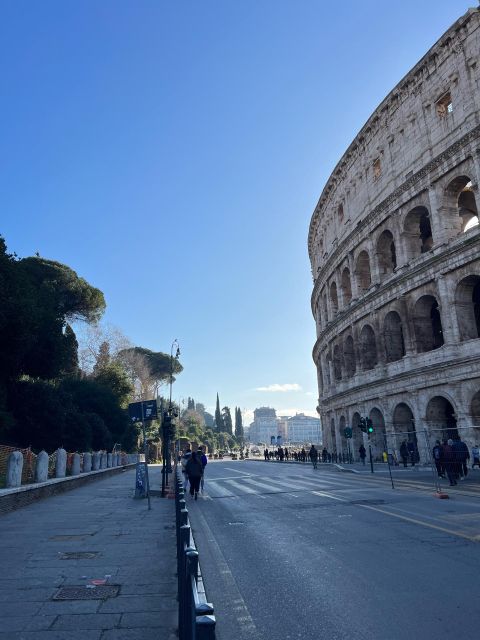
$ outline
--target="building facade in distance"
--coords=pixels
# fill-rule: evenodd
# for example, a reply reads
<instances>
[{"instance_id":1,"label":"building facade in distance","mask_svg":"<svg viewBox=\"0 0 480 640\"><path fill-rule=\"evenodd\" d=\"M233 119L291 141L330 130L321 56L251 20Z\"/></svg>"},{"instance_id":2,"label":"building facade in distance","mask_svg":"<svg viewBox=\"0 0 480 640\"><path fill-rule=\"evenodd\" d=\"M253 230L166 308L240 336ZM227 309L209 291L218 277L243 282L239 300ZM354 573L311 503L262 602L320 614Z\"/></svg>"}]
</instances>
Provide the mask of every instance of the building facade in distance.
<instances>
[{"instance_id":1,"label":"building facade in distance","mask_svg":"<svg viewBox=\"0 0 480 640\"><path fill-rule=\"evenodd\" d=\"M278 433L277 419L275 409L268 407L261 407L254 410L254 419L249 428L249 440L253 443L261 443L270 444L272 435L276 440Z\"/></svg>"},{"instance_id":2,"label":"building facade in distance","mask_svg":"<svg viewBox=\"0 0 480 640\"><path fill-rule=\"evenodd\" d=\"M396 450L403 439L414 443L421 458L427 456L433 440L460 434L467 444L480 443L480 236L478 222L480 167L480 47L479 10L471 9L452 26L378 106L340 160L324 188L310 222L308 245L314 284L311 302L318 335L312 354L318 371L319 404L324 442L329 450L346 451L345 426L353 427L353 450L357 452L363 436L359 428L360 417L369 417L374 425L373 443L383 452L386 444Z\"/></svg>"},{"instance_id":3,"label":"building facade in distance","mask_svg":"<svg viewBox=\"0 0 480 640\"><path fill-rule=\"evenodd\" d=\"M289 443L302 444L308 443L313 444L320 444L322 439L320 419L300 413L288 419L287 424L287 438Z\"/></svg>"}]
</instances>

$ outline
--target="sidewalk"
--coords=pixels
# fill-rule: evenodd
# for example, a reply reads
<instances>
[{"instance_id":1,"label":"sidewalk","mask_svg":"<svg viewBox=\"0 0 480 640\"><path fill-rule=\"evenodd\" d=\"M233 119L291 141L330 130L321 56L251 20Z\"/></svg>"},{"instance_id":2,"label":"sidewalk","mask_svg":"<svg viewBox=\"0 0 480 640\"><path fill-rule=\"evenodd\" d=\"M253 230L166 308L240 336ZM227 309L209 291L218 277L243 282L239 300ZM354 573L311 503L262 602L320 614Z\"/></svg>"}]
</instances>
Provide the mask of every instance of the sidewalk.
<instances>
[{"instance_id":1,"label":"sidewalk","mask_svg":"<svg viewBox=\"0 0 480 640\"><path fill-rule=\"evenodd\" d=\"M152 511L147 511L147 500L133 500L135 473L133 469L118 475L100 480L60 495L45 499L0 517L1 544L0 549L0 640L128 640L173 640L176 636L178 608L176 599L177 585L176 576L175 509L173 500L151 497ZM151 489L160 489L160 467L149 467ZM55 600L60 587L78 586L74 593L64 590L63 594L77 599ZM104 595L110 586L110 597L91 599ZM102 581L95 587L93 580Z\"/></svg>"}]
</instances>

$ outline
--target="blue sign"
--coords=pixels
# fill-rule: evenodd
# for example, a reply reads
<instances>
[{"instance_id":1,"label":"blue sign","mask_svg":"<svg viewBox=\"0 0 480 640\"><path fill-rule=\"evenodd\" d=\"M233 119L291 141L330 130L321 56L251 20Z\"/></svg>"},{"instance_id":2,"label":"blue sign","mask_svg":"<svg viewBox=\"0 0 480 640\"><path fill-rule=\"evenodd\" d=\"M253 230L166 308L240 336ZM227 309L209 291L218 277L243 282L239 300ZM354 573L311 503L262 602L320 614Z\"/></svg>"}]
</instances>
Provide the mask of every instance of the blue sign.
<instances>
[{"instance_id":1,"label":"blue sign","mask_svg":"<svg viewBox=\"0 0 480 640\"><path fill-rule=\"evenodd\" d=\"M157 405L156 400L149 400L140 402L130 403L128 407L129 415L132 421L134 422L146 420L152 420L157 418Z\"/></svg>"}]
</instances>

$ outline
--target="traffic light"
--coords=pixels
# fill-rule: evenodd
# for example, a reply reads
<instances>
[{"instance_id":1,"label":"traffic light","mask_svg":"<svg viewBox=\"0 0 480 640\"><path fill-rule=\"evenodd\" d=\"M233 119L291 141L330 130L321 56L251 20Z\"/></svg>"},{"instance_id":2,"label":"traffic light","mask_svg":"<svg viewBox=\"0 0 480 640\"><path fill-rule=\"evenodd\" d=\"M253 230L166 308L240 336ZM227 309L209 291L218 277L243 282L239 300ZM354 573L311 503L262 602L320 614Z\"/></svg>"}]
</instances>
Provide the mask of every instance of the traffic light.
<instances>
[{"instance_id":1,"label":"traffic light","mask_svg":"<svg viewBox=\"0 0 480 640\"><path fill-rule=\"evenodd\" d=\"M174 426L173 423L172 418L169 414L165 413L163 417L162 429L165 438L171 439L173 435Z\"/></svg>"},{"instance_id":2,"label":"traffic light","mask_svg":"<svg viewBox=\"0 0 480 640\"><path fill-rule=\"evenodd\" d=\"M366 418L367 433L369 434L373 433L374 430L372 421L370 418Z\"/></svg>"},{"instance_id":3,"label":"traffic light","mask_svg":"<svg viewBox=\"0 0 480 640\"><path fill-rule=\"evenodd\" d=\"M367 419L363 417L361 417L360 420L359 425L362 432L367 433L367 423L366 421Z\"/></svg>"}]
</instances>

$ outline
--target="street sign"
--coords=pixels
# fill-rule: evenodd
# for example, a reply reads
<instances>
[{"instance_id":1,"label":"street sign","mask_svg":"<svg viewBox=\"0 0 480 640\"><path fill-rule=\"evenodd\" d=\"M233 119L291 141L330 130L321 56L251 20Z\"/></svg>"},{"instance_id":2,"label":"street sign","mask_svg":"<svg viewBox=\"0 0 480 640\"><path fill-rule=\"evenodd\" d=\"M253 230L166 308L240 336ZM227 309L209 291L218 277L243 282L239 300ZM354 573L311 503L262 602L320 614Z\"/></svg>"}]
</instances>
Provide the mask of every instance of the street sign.
<instances>
[{"instance_id":1,"label":"street sign","mask_svg":"<svg viewBox=\"0 0 480 640\"><path fill-rule=\"evenodd\" d=\"M148 494L147 471L145 462L138 462L136 465L135 488L135 498L145 498Z\"/></svg>"},{"instance_id":2,"label":"street sign","mask_svg":"<svg viewBox=\"0 0 480 640\"><path fill-rule=\"evenodd\" d=\"M352 428L350 427L346 427L344 430L344 434L347 439L352 438Z\"/></svg>"},{"instance_id":3,"label":"street sign","mask_svg":"<svg viewBox=\"0 0 480 640\"><path fill-rule=\"evenodd\" d=\"M271 438L271 445L275 445L275 440L276 440L275 436L272 435Z\"/></svg>"},{"instance_id":4,"label":"street sign","mask_svg":"<svg viewBox=\"0 0 480 640\"><path fill-rule=\"evenodd\" d=\"M132 421L135 422L145 420L152 420L157 418L157 405L156 400L149 400L140 402L130 403L128 407L129 415Z\"/></svg>"}]
</instances>

